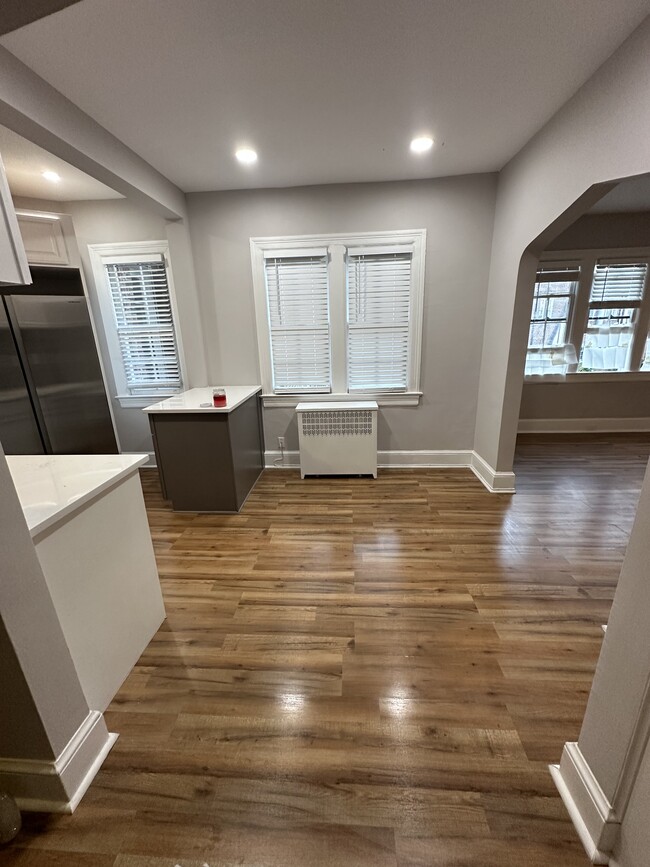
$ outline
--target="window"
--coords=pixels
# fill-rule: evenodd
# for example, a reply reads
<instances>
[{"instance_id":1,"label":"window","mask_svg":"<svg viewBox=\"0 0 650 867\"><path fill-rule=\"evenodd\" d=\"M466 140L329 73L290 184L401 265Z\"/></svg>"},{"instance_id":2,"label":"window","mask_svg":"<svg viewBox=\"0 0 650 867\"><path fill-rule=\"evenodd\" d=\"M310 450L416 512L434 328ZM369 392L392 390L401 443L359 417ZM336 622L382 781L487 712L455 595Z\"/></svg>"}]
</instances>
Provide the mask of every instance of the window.
<instances>
[{"instance_id":1,"label":"window","mask_svg":"<svg viewBox=\"0 0 650 867\"><path fill-rule=\"evenodd\" d=\"M265 259L265 268L274 391L278 393L311 392L326 392L331 390L327 266L327 254L324 250L313 254L296 257L273 255Z\"/></svg>"},{"instance_id":2,"label":"window","mask_svg":"<svg viewBox=\"0 0 650 867\"><path fill-rule=\"evenodd\" d=\"M167 246L165 242L118 245L94 245L90 247L94 275L101 306L104 325L119 398L124 405L146 405L150 398L168 395L181 390L183 380L181 358L175 324L175 315L171 276L167 260Z\"/></svg>"},{"instance_id":3,"label":"window","mask_svg":"<svg viewBox=\"0 0 650 867\"><path fill-rule=\"evenodd\" d=\"M612 373L650 371L650 341L648 332L650 319L650 293L645 292L650 258L647 251L637 257L618 256L605 258L597 251L582 251L569 261L543 262L538 273L534 291L525 375Z\"/></svg>"},{"instance_id":4,"label":"window","mask_svg":"<svg viewBox=\"0 0 650 867\"><path fill-rule=\"evenodd\" d=\"M388 403L417 403L418 397L423 291L425 230L404 232L307 237L251 239L251 248L262 377L265 396L320 394L339 399L351 394L383 395Z\"/></svg>"},{"instance_id":5,"label":"window","mask_svg":"<svg viewBox=\"0 0 650 867\"><path fill-rule=\"evenodd\" d=\"M568 329L580 273L577 267L541 269L537 274L529 334L526 368L526 375L565 372L574 355L572 348L568 342Z\"/></svg>"},{"instance_id":6,"label":"window","mask_svg":"<svg viewBox=\"0 0 650 867\"><path fill-rule=\"evenodd\" d=\"M600 261L596 266L591 288L587 326L583 338L579 371L622 371L630 369L630 356L640 308L643 300L647 263L621 263Z\"/></svg>"},{"instance_id":7,"label":"window","mask_svg":"<svg viewBox=\"0 0 650 867\"><path fill-rule=\"evenodd\" d=\"M406 391L408 384L409 321L412 251L399 250L378 252L354 250L348 252L347 263L348 360L348 387L350 391Z\"/></svg>"}]
</instances>

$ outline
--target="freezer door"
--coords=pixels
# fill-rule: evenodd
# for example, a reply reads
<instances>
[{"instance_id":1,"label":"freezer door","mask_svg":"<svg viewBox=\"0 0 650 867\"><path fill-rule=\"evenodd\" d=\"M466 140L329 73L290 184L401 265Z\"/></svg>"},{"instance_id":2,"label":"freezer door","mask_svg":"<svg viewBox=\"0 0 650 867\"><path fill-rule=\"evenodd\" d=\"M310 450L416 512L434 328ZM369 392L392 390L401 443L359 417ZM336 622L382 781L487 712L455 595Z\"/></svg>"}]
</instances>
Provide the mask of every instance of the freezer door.
<instances>
[{"instance_id":1,"label":"freezer door","mask_svg":"<svg viewBox=\"0 0 650 867\"><path fill-rule=\"evenodd\" d=\"M0 297L0 441L6 454L12 455L21 454L43 454L44 449L13 337L10 327L3 299Z\"/></svg>"},{"instance_id":2,"label":"freezer door","mask_svg":"<svg viewBox=\"0 0 650 867\"><path fill-rule=\"evenodd\" d=\"M116 442L85 296L12 295L9 300L20 333L19 340L45 427L45 432L53 454L113 453L117 451Z\"/></svg>"}]
</instances>

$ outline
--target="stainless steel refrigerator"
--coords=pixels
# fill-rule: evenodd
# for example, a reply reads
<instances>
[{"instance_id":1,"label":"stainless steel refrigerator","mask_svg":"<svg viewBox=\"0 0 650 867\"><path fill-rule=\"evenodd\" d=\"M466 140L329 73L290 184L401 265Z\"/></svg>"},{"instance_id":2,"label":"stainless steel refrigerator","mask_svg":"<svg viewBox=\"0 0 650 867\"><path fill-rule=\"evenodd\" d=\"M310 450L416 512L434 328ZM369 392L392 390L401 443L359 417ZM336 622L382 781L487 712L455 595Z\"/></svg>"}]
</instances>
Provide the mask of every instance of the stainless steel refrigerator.
<instances>
[{"instance_id":1,"label":"stainless steel refrigerator","mask_svg":"<svg viewBox=\"0 0 650 867\"><path fill-rule=\"evenodd\" d=\"M117 453L117 445L93 332L79 271L75 269L32 266L33 284L25 287L2 286L0 301L0 440L6 454L50 454Z\"/></svg>"}]
</instances>

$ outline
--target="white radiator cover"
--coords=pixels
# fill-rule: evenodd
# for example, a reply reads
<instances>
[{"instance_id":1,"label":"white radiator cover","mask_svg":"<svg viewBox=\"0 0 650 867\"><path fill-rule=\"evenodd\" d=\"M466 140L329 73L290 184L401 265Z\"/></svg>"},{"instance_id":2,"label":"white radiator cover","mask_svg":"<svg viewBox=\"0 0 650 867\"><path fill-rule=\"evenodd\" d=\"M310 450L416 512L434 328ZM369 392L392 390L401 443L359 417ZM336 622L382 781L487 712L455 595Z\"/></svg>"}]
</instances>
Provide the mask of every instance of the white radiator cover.
<instances>
[{"instance_id":1,"label":"white radiator cover","mask_svg":"<svg viewBox=\"0 0 650 867\"><path fill-rule=\"evenodd\" d=\"M299 403L296 408L298 422L301 476L310 475L342 475L353 474L377 476L377 420L378 404L374 401L356 401L352 402L341 402Z\"/></svg>"}]
</instances>

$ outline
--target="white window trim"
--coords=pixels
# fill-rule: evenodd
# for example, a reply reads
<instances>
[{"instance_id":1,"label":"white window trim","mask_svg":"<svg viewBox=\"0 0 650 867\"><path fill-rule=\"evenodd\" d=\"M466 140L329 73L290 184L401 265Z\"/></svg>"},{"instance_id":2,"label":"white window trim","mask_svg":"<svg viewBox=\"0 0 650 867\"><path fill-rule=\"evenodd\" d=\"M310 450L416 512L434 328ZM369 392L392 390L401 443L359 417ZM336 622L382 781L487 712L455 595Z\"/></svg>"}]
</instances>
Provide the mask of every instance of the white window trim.
<instances>
[{"instance_id":1,"label":"white window trim","mask_svg":"<svg viewBox=\"0 0 650 867\"><path fill-rule=\"evenodd\" d=\"M347 342L345 280L336 273L330 283L331 324L333 336L332 343L332 392L325 394L274 394L273 389L272 366L264 268L264 252L282 250L294 252L326 246L330 251L330 259L342 264L341 249L347 247L384 247L388 244L413 244L412 273L413 295L411 309L408 380L406 392L363 392L364 399L375 399L382 405L405 406L418 405L421 395L420 382L424 297L424 280L426 237L426 229L373 232L291 236L253 237L250 242L260 372L264 406L291 407L302 401L352 401L361 399L360 392L348 393L346 389L347 377L347 362L344 346Z\"/></svg>"},{"instance_id":2,"label":"white window trim","mask_svg":"<svg viewBox=\"0 0 650 867\"><path fill-rule=\"evenodd\" d=\"M645 309L650 309L650 247L620 247L618 248L590 248L555 251L549 251L540 257L539 267L561 267L580 266L581 277L572 308L568 331L569 340L576 348L577 354L582 344L589 305L589 298L594 269L598 259L615 259L622 262L626 260L646 260L649 265L645 296L642 304ZM536 374L524 376L525 384L571 383L586 382L647 381L650 377L650 371L620 371L584 372L571 371L564 374ZM646 340L636 335L636 339Z\"/></svg>"},{"instance_id":3,"label":"white window trim","mask_svg":"<svg viewBox=\"0 0 650 867\"><path fill-rule=\"evenodd\" d=\"M113 257L130 257L140 255L162 255L166 264L167 277L182 384L187 382L186 370L179 321L174 283L167 241L141 241L133 242L97 244L87 245L101 314L103 328L107 345L117 393L115 397L123 408L143 408L155 402L170 396L175 392L168 390L152 390L150 394L133 395L128 393L117 330L114 324L115 318L112 299L105 273L104 260Z\"/></svg>"}]
</instances>

